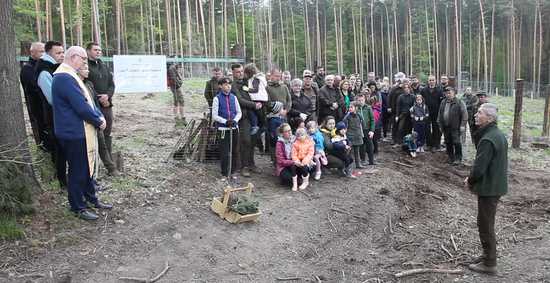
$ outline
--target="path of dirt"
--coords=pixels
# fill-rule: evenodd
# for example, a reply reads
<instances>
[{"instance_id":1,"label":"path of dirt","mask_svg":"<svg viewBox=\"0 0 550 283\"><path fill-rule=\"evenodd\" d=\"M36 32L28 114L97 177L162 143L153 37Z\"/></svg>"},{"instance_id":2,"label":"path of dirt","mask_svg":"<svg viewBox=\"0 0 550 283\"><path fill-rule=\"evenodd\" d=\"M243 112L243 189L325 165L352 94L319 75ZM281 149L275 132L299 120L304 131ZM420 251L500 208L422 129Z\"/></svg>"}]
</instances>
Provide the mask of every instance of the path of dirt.
<instances>
[{"instance_id":1,"label":"path of dirt","mask_svg":"<svg viewBox=\"0 0 550 283\"><path fill-rule=\"evenodd\" d=\"M174 127L168 98L158 95L148 99L129 95L117 99L115 136L117 146L124 152L127 177L114 179L103 178L102 183L109 187L99 195L117 206L95 223L82 222L66 215L63 196L50 192L41 197L41 206L48 207L58 214L35 215L27 234L28 239L15 243L4 243L0 248L1 282L117 282L120 276L151 277L159 273L167 261L171 267L159 282L269 282L292 277L302 278L298 282L393 282L395 273L412 268L429 267L466 270L463 275L427 274L403 278L402 282L550 282L550 176L549 172L526 169L520 164L510 164L510 192L499 204L496 227L498 232L499 274L492 277L471 273L463 264L479 253L476 220L476 198L462 189L462 181L468 173L468 167L451 167L444 163L444 153L425 154L413 161L383 144L376 173L364 174L355 180L342 179L329 172L304 193L294 193L278 185L266 156L256 158L264 173L240 181L254 183L263 214L257 223L233 225L223 221L209 210L210 200L223 189L216 164L184 164L165 159L180 134ZM193 96L188 104L197 118L201 116L202 98ZM394 159L415 168L393 163Z\"/></svg>"}]
</instances>

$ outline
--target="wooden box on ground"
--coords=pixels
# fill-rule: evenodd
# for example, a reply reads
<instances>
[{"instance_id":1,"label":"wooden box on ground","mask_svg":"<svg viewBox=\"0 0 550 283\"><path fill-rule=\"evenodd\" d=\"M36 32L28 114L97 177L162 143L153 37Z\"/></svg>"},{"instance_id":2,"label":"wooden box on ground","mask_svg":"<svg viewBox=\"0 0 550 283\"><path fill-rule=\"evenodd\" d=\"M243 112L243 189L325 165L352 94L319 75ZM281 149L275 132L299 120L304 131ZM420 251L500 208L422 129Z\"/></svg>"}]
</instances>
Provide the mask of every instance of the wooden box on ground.
<instances>
[{"instance_id":1,"label":"wooden box on ground","mask_svg":"<svg viewBox=\"0 0 550 283\"><path fill-rule=\"evenodd\" d=\"M214 197L211 205L211 209L223 219L227 220L228 222L236 224L237 223L248 222L257 220L261 214L260 210L256 213L243 215L231 210L228 204L230 196L230 194L235 192L244 191L249 195L252 193L253 186L250 182L246 187L238 188L229 188L224 189L224 193L222 197Z\"/></svg>"}]
</instances>

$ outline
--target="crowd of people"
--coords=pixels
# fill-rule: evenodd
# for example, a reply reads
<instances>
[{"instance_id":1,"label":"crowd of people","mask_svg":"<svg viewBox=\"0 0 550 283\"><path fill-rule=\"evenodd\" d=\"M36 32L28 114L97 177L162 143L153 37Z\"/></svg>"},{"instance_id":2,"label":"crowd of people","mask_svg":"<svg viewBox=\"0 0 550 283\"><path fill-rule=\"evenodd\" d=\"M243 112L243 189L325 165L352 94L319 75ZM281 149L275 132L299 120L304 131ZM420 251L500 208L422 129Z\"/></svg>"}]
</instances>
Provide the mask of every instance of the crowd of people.
<instances>
[{"instance_id":1,"label":"crowd of people","mask_svg":"<svg viewBox=\"0 0 550 283\"><path fill-rule=\"evenodd\" d=\"M254 147L270 153L278 176L295 191L308 187L310 173L316 181L321 178L323 169L336 167L342 176L355 178L354 170L375 166L380 142L384 141L407 152L413 158L425 152L447 151L449 165L460 165L463 158L462 149L468 125L474 141L476 129L474 115L479 107L488 101L485 92L472 93L471 88L466 88L460 100L446 75L442 75L438 84L435 76L430 76L425 86L414 76L407 76L401 72L394 75L393 84L388 77L379 78L372 71L364 84L359 74L343 75L325 74L324 68L319 67L315 73L309 70L304 70L301 78L292 78L289 72L283 72L275 67L266 74L259 71L254 64L243 65L233 64L230 76L225 77L222 69L217 67L212 70L212 77L206 84L204 95L211 110L212 118L219 130L222 173L224 178L249 177L251 172L260 172L254 161Z\"/></svg>"},{"instance_id":2,"label":"crowd of people","mask_svg":"<svg viewBox=\"0 0 550 283\"><path fill-rule=\"evenodd\" d=\"M45 43L35 42L30 45L30 58L22 65L20 77L34 139L39 148L50 154L56 169L56 176L61 188L67 191L70 209L81 218L87 220L96 220L99 216L90 208L101 209L111 209L112 205L101 202L96 196L99 185L96 180L99 156L110 175L115 176L119 174L112 157L112 144L113 106L112 99L115 87L110 68L99 58L102 54L101 47L96 43L89 43L85 48L74 46L65 50L62 43L55 41L49 41Z\"/></svg>"},{"instance_id":3,"label":"crowd of people","mask_svg":"<svg viewBox=\"0 0 550 283\"><path fill-rule=\"evenodd\" d=\"M238 176L250 177L252 173L262 173L255 161L255 148L270 154L275 174L281 182L295 191L307 189L313 179L319 181L327 170L334 169L343 177L356 178L355 170L376 166L381 142L388 142L395 148L400 148L412 157L429 152L446 151L449 164L460 165L463 157L462 148L468 127L477 153L469 175L463 184L478 197L478 225L483 254L469 267L475 271L496 273L496 238L494 228L496 208L500 197L507 193L507 139L497 126L498 108L489 102L484 92L473 93L468 87L459 99L447 76L430 76L424 86L416 77L397 72L391 81L388 77L380 78L370 71L364 83L360 74L342 75L325 74L324 68L318 67L315 72L304 70L301 78L292 78L290 72L273 69L266 73L260 72L254 64L233 64L229 78L224 76L223 68L214 68L204 92L219 138L221 173L224 179L232 180ZM99 58L103 52L97 43L90 43L85 47L73 46L65 50L61 42L49 41L45 43L36 42L31 45L29 60L22 66L20 76L34 138L39 148L51 154L60 186L67 190L70 209L83 220L97 220L98 216L94 209L112 209L112 205L101 202L96 195L99 186L96 180L99 156L110 175L119 175L112 157L112 138L114 81L110 68ZM177 122L185 123L183 112L183 80L176 64L168 67L168 84L174 96L174 114Z\"/></svg>"}]
</instances>

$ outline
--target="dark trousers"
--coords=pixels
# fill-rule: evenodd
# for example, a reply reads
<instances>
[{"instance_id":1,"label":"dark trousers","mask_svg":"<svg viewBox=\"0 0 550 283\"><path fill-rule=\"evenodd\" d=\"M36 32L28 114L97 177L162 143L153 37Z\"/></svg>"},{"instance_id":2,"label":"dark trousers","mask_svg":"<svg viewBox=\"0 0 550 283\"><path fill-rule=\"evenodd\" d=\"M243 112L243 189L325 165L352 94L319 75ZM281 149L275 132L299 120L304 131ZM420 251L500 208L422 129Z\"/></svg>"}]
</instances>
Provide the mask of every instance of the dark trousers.
<instances>
[{"instance_id":1,"label":"dark trousers","mask_svg":"<svg viewBox=\"0 0 550 283\"><path fill-rule=\"evenodd\" d=\"M101 107L100 109L102 113L105 118L106 122L106 128L103 130L105 138L106 137L110 137L111 135L112 128L113 122L113 116L112 107Z\"/></svg>"},{"instance_id":2,"label":"dark trousers","mask_svg":"<svg viewBox=\"0 0 550 283\"><path fill-rule=\"evenodd\" d=\"M332 154L327 154L327 161L328 163L326 167L328 168L332 168L343 169L346 165L344 161L338 157Z\"/></svg>"},{"instance_id":3,"label":"dark trousers","mask_svg":"<svg viewBox=\"0 0 550 283\"><path fill-rule=\"evenodd\" d=\"M254 149L255 143L257 138L256 135L252 136L250 134L252 125L248 119L241 119L241 122L239 126L239 144L240 168L251 167L255 166L254 155Z\"/></svg>"},{"instance_id":4,"label":"dark trousers","mask_svg":"<svg viewBox=\"0 0 550 283\"><path fill-rule=\"evenodd\" d=\"M61 187L67 187L67 161L66 156L59 141L57 139L53 142L55 142L54 147L52 154L52 159L54 163L56 171L56 176L59 182Z\"/></svg>"},{"instance_id":5,"label":"dark trousers","mask_svg":"<svg viewBox=\"0 0 550 283\"><path fill-rule=\"evenodd\" d=\"M365 158L368 156L370 166L374 164L374 148L373 139L368 138L368 134L367 132L363 138L363 144L360 149L360 154L359 156L361 161L365 161Z\"/></svg>"},{"instance_id":6,"label":"dark trousers","mask_svg":"<svg viewBox=\"0 0 550 283\"><path fill-rule=\"evenodd\" d=\"M402 113L399 115L399 119L397 127L398 129L398 139L395 143L402 143L405 136L406 135L412 131L412 124L410 115L407 113Z\"/></svg>"},{"instance_id":7,"label":"dark trousers","mask_svg":"<svg viewBox=\"0 0 550 283\"><path fill-rule=\"evenodd\" d=\"M344 150L337 150L339 151L334 151L332 155L333 155L342 161L343 161L344 165L344 167L348 167L349 165L353 163L353 159L348 151Z\"/></svg>"},{"instance_id":8,"label":"dark trousers","mask_svg":"<svg viewBox=\"0 0 550 283\"><path fill-rule=\"evenodd\" d=\"M424 146L426 142L426 123L422 121L415 121L414 126L414 130L417 134L417 146L420 147Z\"/></svg>"},{"instance_id":9,"label":"dark trousers","mask_svg":"<svg viewBox=\"0 0 550 283\"><path fill-rule=\"evenodd\" d=\"M101 131L98 131L98 149L100 157L104 165L107 169L109 172L113 172L116 168L115 164L112 158L112 156L107 147L103 131L99 130Z\"/></svg>"},{"instance_id":10,"label":"dark trousers","mask_svg":"<svg viewBox=\"0 0 550 283\"><path fill-rule=\"evenodd\" d=\"M382 128L377 128L375 130L372 142L373 142L373 152L374 154L378 154L379 150L378 149L378 145L380 140L382 136Z\"/></svg>"},{"instance_id":11,"label":"dark trousers","mask_svg":"<svg viewBox=\"0 0 550 283\"><path fill-rule=\"evenodd\" d=\"M495 216L498 202L500 198L499 196L495 197L484 197L478 196L478 210L477 221L481 245L483 250L484 262L485 266L496 266L496 237L494 228L495 220Z\"/></svg>"},{"instance_id":12,"label":"dark trousers","mask_svg":"<svg viewBox=\"0 0 550 283\"><path fill-rule=\"evenodd\" d=\"M362 145L353 145L352 148L352 150L356 167L358 167L360 166L361 158L360 159L361 148L364 146Z\"/></svg>"},{"instance_id":13,"label":"dark trousers","mask_svg":"<svg viewBox=\"0 0 550 283\"><path fill-rule=\"evenodd\" d=\"M387 137L387 133L388 131L391 127L391 114L387 113L388 112L383 112L382 115L382 123L383 127L382 131L383 133L383 137L385 138Z\"/></svg>"},{"instance_id":14,"label":"dark trousers","mask_svg":"<svg viewBox=\"0 0 550 283\"><path fill-rule=\"evenodd\" d=\"M220 157L221 172L223 176L228 176L238 170L239 151L239 132L236 128L232 130L218 130L218 132L220 139L219 145ZM231 172L229 167L230 163L231 161Z\"/></svg>"},{"instance_id":15,"label":"dark trousers","mask_svg":"<svg viewBox=\"0 0 550 283\"><path fill-rule=\"evenodd\" d=\"M67 158L69 168L68 173L68 200L72 211L77 212L86 208L85 200L93 204L97 204L98 200L95 194L94 180L89 173L89 169L86 144L85 139L68 140L66 139L58 139L60 145L63 152Z\"/></svg>"},{"instance_id":16,"label":"dark trousers","mask_svg":"<svg viewBox=\"0 0 550 283\"><path fill-rule=\"evenodd\" d=\"M395 143L399 144L402 143L402 139L400 140L398 136L398 125L396 121L395 123L395 115L392 115L390 118L391 128L392 138L392 142Z\"/></svg>"},{"instance_id":17,"label":"dark trousers","mask_svg":"<svg viewBox=\"0 0 550 283\"><path fill-rule=\"evenodd\" d=\"M292 178L298 176L298 184L302 184L302 178L308 176L310 173L310 168L306 166L304 167L300 167L293 165L292 166L286 167L282 170L279 176L280 178L281 184L286 185L292 185Z\"/></svg>"},{"instance_id":18,"label":"dark trousers","mask_svg":"<svg viewBox=\"0 0 550 283\"><path fill-rule=\"evenodd\" d=\"M444 134L446 148L446 151L450 160L453 161L458 160L462 160L462 148L460 136L460 131L461 130L457 129L443 128Z\"/></svg>"},{"instance_id":19,"label":"dark trousers","mask_svg":"<svg viewBox=\"0 0 550 283\"><path fill-rule=\"evenodd\" d=\"M427 127L427 131L426 135L427 139L426 141L426 145L430 147L440 148L441 140L441 134L438 122L437 121L437 117L432 117L432 119L428 122Z\"/></svg>"}]
</instances>

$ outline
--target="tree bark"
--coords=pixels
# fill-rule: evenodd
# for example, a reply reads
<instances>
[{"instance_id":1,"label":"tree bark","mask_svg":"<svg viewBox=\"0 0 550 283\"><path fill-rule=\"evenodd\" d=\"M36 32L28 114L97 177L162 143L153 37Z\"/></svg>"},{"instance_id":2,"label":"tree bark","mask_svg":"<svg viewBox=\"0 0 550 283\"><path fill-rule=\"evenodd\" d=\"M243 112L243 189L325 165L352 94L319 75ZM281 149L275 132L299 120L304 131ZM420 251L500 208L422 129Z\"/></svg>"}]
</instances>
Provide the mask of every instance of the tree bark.
<instances>
[{"instance_id":1,"label":"tree bark","mask_svg":"<svg viewBox=\"0 0 550 283\"><path fill-rule=\"evenodd\" d=\"M24 187L18 189L26 191L12 192L16 188L6 187L0 187L0 192L5 199L7 194L16 198L13 204L17 206L30 205L31 188L40 186L35 180L31 166L27 163L31 161L27 140L27 136L23 110L23 106L19 81L19 69L16 59L16 44L15 29L12 0L4 0L0 2L0 31L2 34L2 39L0 42L0 75L2 78L0 81L0 130L0 148L12 151L2 153L3 157L2 159L20 161L22 164L0 161L0 166L6 168L13 167L18 168L11 177L15 180L20 179Z\"/></svg>"},{"instance_id":2,"label":"tree bark","mask_svg":"<svg viewBox=\"0 0 550 283\"><path fill-rule=\"evenodd\" d=\"M494 57L494 34L495 22L495 18L496 0L493 0L492 6L491 21L491 32L490 61L490 69L489 80L490 82L489 91L491 95L493 92L493 82L494 78L493 74L494 70L494 63L493 65Z\"/></svg>"},{"instance_id":3,"label":"tree bark","mask_svg":"<svg viewBox=\"0 0 550 283\"><path fill-rule=\"evenodd\" d=\"M67 46L66 36L65 27L65 22L64 9L63 0L59 0L59 6L60 22L61 34L62 42L64 46Z\"/></svg>"},{"instance_id":4,"label":"tree bark","mask_svg":"<svg viewBox=\"0 0 550 283\"><path fill-rule=\"evenodd\" d=\"M45 4L46 14L46 34L47 40L53 40L52 20L51 9L51 0L46 0Z\"/></svg>"},{"instance_id":5,"label":"tree bark","mask_svg":"<svg viewBox=\"0 0 550 283\"><path fill-rule=\"evenodd\" d=\"M216 46L216 34L215 15L215 0L210 0L210 21L209 21L211 36L211 41L212 47L211 49L213 57L217 57ZM179 24L180 24L181 27L181 21ZM180 37L181 39L181 34Z\"/></svg>"},{"instance_id":6,"label":"tree bark","mask_svg":"<svg viewBox=\"0 0 550 283\"><path fill-rule=\"evenodd\" d=\"M484 80L483 89L487 90L488 74L488 70L487 49L487 40L486 33L485 18L484 16L485 12L483 6L483 0L479 0L481 19L481 23L483 39L483 49L484 57L483 55L484 61Z\"/></svg>"},{"instance_id":7,"label":"tree bark","mask_svg":"<svg viewBox=\"0 0 550 283\"><path fill-rule=\"evenodd\" d=\"M516 149L520 147L521 139L521 135L522 113L523 91L523 79L517 79L516 82L515 108L514 111L513 134L512 141L512 147Z\"/></svg>"},{"instance_id":8,"label":"tree bark","mask_svg":"<svg viewBox=\"0 0 550 283\"><path fill-rule=\"evenodd\" d=\"M117 48L117 54L120 55L122 50L122 36L121 31L122 33L121 26L121 18L122 14L121 9L121 1L123 0L116 0L116 28Z\"/></svg>"},{"instance_id":9,"label":"tree bark","mask_svg":"<svg viewBox=\"0 0 550 283\"><path fill-rule=\"evenodd\" d=\"M76 32L77 42L76 40L77 45L82 46L83 44L83 38L82 19L82 7L81 0L76 0L76 8L75 6L76 14ZM119 1L121 0L116 0Z\"/></svg>"},{"instance_id":10,"label":"tree bark","mask_svg":"<svg viewBox=\"0 0 550 283\"><path fill-rule=\"evenodd\" d=\"M172 42L173 36L172 24L171 9L171 0L165 0L165 11L166 19L167 35L167 39L168 55L173 55L174 51L173 50L173 40Z\"/></svg>"},{"instance_id":11,"label":"tree bark","mask_svg":"<svg viewBox=\"0 0 550 283\"><path fill-rule=\"evenodd\" d=\"M40 18L41 13L40 9L41 9L40 5L39 0L34 0L35 7L35 11L36 17L35 15L36 22L36 26L37 38L39 42L42 42L41 20L41 16Z\"/></svg>"}]
</instances>

